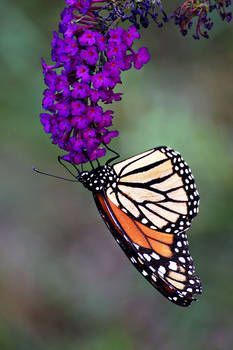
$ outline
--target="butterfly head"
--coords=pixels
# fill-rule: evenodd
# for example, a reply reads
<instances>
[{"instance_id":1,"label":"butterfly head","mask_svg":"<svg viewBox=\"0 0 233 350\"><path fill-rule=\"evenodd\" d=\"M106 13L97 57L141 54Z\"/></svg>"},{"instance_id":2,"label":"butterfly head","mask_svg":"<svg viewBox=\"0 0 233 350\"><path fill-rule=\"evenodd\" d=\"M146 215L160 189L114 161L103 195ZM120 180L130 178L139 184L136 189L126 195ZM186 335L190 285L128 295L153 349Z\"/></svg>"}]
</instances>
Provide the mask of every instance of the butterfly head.
<instances>
[{"instance_id":1,"label":"butterfly head","mask_svg":"<svg viewBox=\"0 0 233 350\"><path fill-rule=\"evenodd\" d=\"M90 171L84 171L79 174L78 179L87 189L93 192L94 191L100 191L103 189L105 189L110 186L110 185L114 187L114 183L118 182L117 181L117 176L113 168L107 165L104 165Z\"/></svg>"}]
</instances>

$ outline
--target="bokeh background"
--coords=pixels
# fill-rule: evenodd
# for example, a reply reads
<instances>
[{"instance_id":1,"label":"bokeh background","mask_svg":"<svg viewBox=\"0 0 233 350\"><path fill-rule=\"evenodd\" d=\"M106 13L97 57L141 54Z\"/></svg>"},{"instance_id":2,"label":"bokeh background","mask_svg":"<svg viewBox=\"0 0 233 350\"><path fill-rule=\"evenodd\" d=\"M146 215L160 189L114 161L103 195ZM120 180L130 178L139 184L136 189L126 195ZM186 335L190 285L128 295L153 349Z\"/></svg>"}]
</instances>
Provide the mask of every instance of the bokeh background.
<instances>
[{"instance_id":1,"label":"bokeh background","mask_svg":"<svg viewBox=\"0 0 233 350\"><path fill-rule=\"evenodd\" d=\"M191 36L183 38L172 23L159 30L152 22L149 30L142 30L142 37L137 46L149 46L152 59L141 71L132 70L123 74L123 84L119 90L124 92L123 100L113 105L116 114L115 125L120 131L119 137L112 145L122 155L122 159L159 145L168 145L181 152L192 168L201 196L200 213L189 233L191 253L194 258L196 269L203 282L203 295L188 309L171 304L150 286L128 261L107 230L96 209L91 194L79 185L38 175L32 172L33 165L43 170L62 176L68 176L56 161L59 150L50 144L49 137L43 131L39 121L42 93L44 88L40 62L42 56L49 61L51 34L57 27L60 13L64 5L64 0L11 0L1 2L0 42L1 96L1 129L0 146L1 160L0 183L0 350L7 350L90 350L166 350L170 349L209 350L230 350L233 346L233 293L232 270L233 232L233 115L233 63L232 24L225 24L217 17L209 40L194 41Z\"/></svg>"}]
</instances>

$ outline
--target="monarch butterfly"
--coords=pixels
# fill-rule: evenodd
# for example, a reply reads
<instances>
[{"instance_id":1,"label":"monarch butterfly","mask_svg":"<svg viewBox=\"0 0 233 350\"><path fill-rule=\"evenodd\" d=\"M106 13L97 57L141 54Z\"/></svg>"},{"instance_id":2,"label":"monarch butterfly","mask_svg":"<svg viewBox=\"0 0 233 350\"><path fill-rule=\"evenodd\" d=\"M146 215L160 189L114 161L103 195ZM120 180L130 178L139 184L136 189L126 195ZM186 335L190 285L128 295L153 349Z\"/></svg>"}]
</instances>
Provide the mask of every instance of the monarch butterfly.
<instances>
[{"instance_id":1,"label":"monarch butterfly","mask_svg":"<svg viewBox=\"0 0 233 350\"><path fill-rule=\"evenodd\" d=\"M110 166L110 162L118 157L113 158L104 165L90 171L82 171L77 178L83 185L93 193L94 199L101 216L114 237L129 259L142 275L160 292L168 299L179 306L189 306L193 300L196 300L193 295L202 293L200 278L196 276L193 261L190 255L186 232L192 220L198 213L199 198L194 179L190 169L179 153L168 147L162 145Z\"/></svg>"},{"instance_id":2,"label":"monarch butterfly","mask_svg":"<svg viewBox=\"0 0 233 350\"><path fill-rule=\"evenodd\" d=\"M166 146L157 147L115 164L108 165L120 156L106 145L107 149L118 155L107 161L103 167L98 162L98 167L91 170L79 172L77 168L79 174L75 180L68 181L80 182L93 193L94 199L101 216L115 239L132 263L149 282L170 301L181 306L189 306L194 299L194 295L202 293L201 281L195 274L195 270L192 258L190 255L186 232L193 218L198 214L199 198L194 178L189 167L178 152ZM36 172L59 178L61 177L41 172L34 168ZM59 159L63 166L73 175L67 166Z\"/></svg>"}]
</instances>

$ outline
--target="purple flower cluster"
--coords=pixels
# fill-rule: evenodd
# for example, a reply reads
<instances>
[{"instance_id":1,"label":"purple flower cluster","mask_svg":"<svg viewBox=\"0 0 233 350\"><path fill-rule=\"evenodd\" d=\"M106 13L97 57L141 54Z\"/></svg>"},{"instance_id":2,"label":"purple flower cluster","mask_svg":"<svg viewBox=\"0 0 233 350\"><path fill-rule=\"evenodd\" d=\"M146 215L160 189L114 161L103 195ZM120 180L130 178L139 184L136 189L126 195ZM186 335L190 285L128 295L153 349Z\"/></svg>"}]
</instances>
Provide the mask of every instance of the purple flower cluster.
<instances>
[{"instance_id":1,"label":"purple flower cluster","mask_svg":"<svg viewBox=\"0 0 233 350\"><path fill-rule=\"evenodd\" d=\"M137 29L141 27L147 28L149 24L151 18L159 27L163 27L163 22L167 22L169 19L164 11L160 0L144 0L140 1L134 0L128 0L126 1L109 1L108 6L107 4L108 13L107 17L104 18L104 22L107 23L110 21L114 21L120 18L122 22L127 20L134 24ZM162 21L158 19L160 14L162 14ZM102 9L98 12L101 14ZM106 6L103 7L106 9Z\"/></svg>"},{"instance_id":2,"label":"purple flower cluster","mask_svg":"<svg viewBox=\"0 0 233 350\"><path fill-rule=\"evenodd\" d=\"M214 10L219 14L221 18L227 22L231 20L232 16L231 12L226 10L231 4L231 0L187 0L174 11L171 15L167 15L163 9L161 0L144 0L140 1L134 0L128 0L126 1L109 1L107 8L108 15L104 19L104 23L108 23L116 20L120 18L122 22L127 20L133 23L138 29L140 26L148 27L150 20L154 21L159 27L162 27L164 22L169 22L169 20L174 19L175 24L178 25L182 34L186 35L193 26L193 22L196 21L196 31L193 37L198 40L200 36L208 38L208 31L212 28L213 24L210 15ZM101 9L106 9L106 5L97 12L101 15ZM160 21L159 19L159 15L163 15Z\"/></svg>"},{"instance_id":3,"label":"purple flower cluster","mask_svg":"<svg viewBox=\"0 0 233 350\"><path fill-rule=\"evenodd\" d=\"M50 67L42 60L45 84L49 87L44 91L43 106L48 113L41 113L40 118L46 132L51 134L52 142L67 152L62 158L75 164L85 163L89 160L94 160L105 155L106 151L104 145L108 144L112 138L117 136L119 132L109 130L112 124L113 110L104 110L100 103L108 104L121 99L121 93L114 93L114 87L121 82L121 72L134 67L139 70L150 58L147 48L143 47L136 52L132 47L134 40L141 36L133 25L127 31L119 27L115 29L103 30L93 12L99 8L91 6L98 1L84 0L66 0L67 6L61 15L62 21L59 27L60 35L55 31L52 43L52 60L56 63Z\"/></svg>"},{"instance_id":4,"label":"purple flower cluster","mask_svg":"<svg viewBox=\"0 0 233 350\"><path fill-rule=\"evenodd\" d=\"M109 130L112 125L113 111L103 109L102 105L111 103L120 100L122 94L114 92L115 86L121 82L121 72L134 67L139 70L150 58L147 48L143 47L136 52L132 47L134 40L140 38L137 28L141 25L147 28L150 17L161 28L162 22L158 20L158 8L165 22L174 17L176 23L180 28L181 33L185 36L192 27L193 19L197 19L195 38L208 37L207 31L211 29L212 24L209 13L216 10L223 20L231 21L231 13L226 11L232 0L187 0L168 17L163 10L160 0L129 0L125 1L117 0L66 0L67 5L61 15L61 21L59 25L59 32L54 32L51 57L55 64L49 66L42 60L44 79L47 87L44 93L43 106L47 113L41 113L40 118L46 132L51 134L52 142L68 153L62 158L77 165L106 155L106 146L112 139L118 135L117 131ZM126 30L116 26L118 22L128 20L134 24Z\"/></svg>"},{"instance_id":5,"label":"purple flower cluster","mask_svg":"<svg viewBox=\"0 0 233 350\"><path fill-rule=\"evenodd\" d=\"M182 34L185 36L192 27L194 18L197 18L196 31L194 35L193 34L194 39L200 39L200 36L207 38L209 37L208 32L212 27L213 23L210 17L211 12L215 11L221 16L222 20L226 20L226 22L230 22L232 18L232 13L226 10L231 4L231 0L188 0L176 9L171 17L175 19L175 24L179 26Z\"/></svg>"}]
</instances>

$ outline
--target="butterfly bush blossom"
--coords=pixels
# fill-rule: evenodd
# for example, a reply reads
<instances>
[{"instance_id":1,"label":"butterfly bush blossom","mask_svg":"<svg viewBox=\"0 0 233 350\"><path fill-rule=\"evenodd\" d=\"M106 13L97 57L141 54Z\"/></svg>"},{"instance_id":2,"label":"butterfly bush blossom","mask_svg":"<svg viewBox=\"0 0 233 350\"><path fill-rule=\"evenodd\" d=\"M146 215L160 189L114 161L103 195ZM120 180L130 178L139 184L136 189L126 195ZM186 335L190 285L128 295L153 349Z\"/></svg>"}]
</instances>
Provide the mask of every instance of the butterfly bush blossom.
<instances>
[{"instance_id":1,"label":"butterfly bush blossom","mask_svg":"<svg viewBox=\"0 0 233 350\"><path fill-rule=\"evenodd\" d=\"M207 30L211 30L212 24L208 14L214 10L218 12L223 20L230 21L232 15L225 10L230 4L230 0L211 0L201 1L189 0L175 10L169 18L163 9L160 0L128 0L124 1L80 0L66 0L66 6L62 13L58 32L54 32L51 57L54 64L49 66L42 60L44 80L47 87L44 93L43 106L47 113L40 114L40 119L46 133L51 134L52 143L56 144L67 153L62 156L63 159L75 164L83 163L97 159L105 155L106 151L105 146L119 133L115 130L111 130L113 116L114 112L109 109L105 110L102 105L121 100L121 94L114 91L117 84L121 84L121 73L132 68L140 69L149 61L150 57L147 47L141 47L137 52L133 48L134 39L140 39L139 26L148 27L150 17L159 27L173 18L184 36L192 26L193 19L197 17L196 32L193 37L197 40L201 36L208 37ZM117 26L124 21L131 23L127 30Z\"/></svg>"},{"instance_id":2,"label":"butterfly bush blossom","mask_svg":"<svg viewBox=\"0 0 233 350\"><path fill-rule=\"evenodd\" d=\"M199 0L187 0L186 2L177 8L171 16L175 20L175 24L179 26L182 34L186 35L193 25L193 20L197 19L196 20L196 25L195 34L193 34L194 39L200 39L200 36L207 38L209 37L208 32L213 26L213 23L210 16L213 11L217 12L221 19L227 22L230 22L232 18L232 13L226 9L231 5L231 0L207 0L203 1Z\"/></svg>"},{"instance_id":3,"label":"butterfly bush blossom","mask_svg":"<svg viewBox=\"0 0 233 350\"><path fill-rule=\"evenodd\" d=\"M232 14L228 9L231 4L231 0L187 0L177 8L169 15L167 15L161 3L168 3L168 1L154 0L127 0L123 1L116 0L114 1L109 1L107 6L108 10L108 14L105 18L106 21L112 20L116 20L119 18L123 21L127 20L133 23L137 28L144 27L148 27L150 20L154 21L159 27L162 27L164 23L174 20L174 22L179 28L182 35L185 35L194 27L195 34L192 35L196 39L200 39L200 37L208 38L208 31L213 27L213 22L211 19L211 14L216 11L223 21L230 22L232 18Z\"/></svg>"},{"instance_id":4,"label":"butterfly bush blossom","mask_svg":"<svg viewBox=\"0 0 233 350\"><path fill-rule=\"evenodd\" d=\"M150 58L147 48L143 47L136 52L132 47L134 40L140 37L135 27L131 25L127 31L119 27L106 31L100 24L94 12L97 7L91 6L99 1L77 1L67 0L66 2L69 6L65 8L61 15L62 20L59 27L59 33L55 32L52 44L52 60L56 63L52 66L48 66L42 61L45 82L48 88L44 91L43 108L50 113L41 113L40 118L46 132L51 133L52 142L67 152L62 158L75 164L83 163L104 156L106 151L103 145L108 144L112 138L117 136L118 132L110 129L114 112L110 109L106 110L100 105L101 102L108 104L121 99L121 93L114 92L114 88L121 82L121 72L129 69L133 66L137 69L141 68Z\"/></svg>"}]
</instances>

